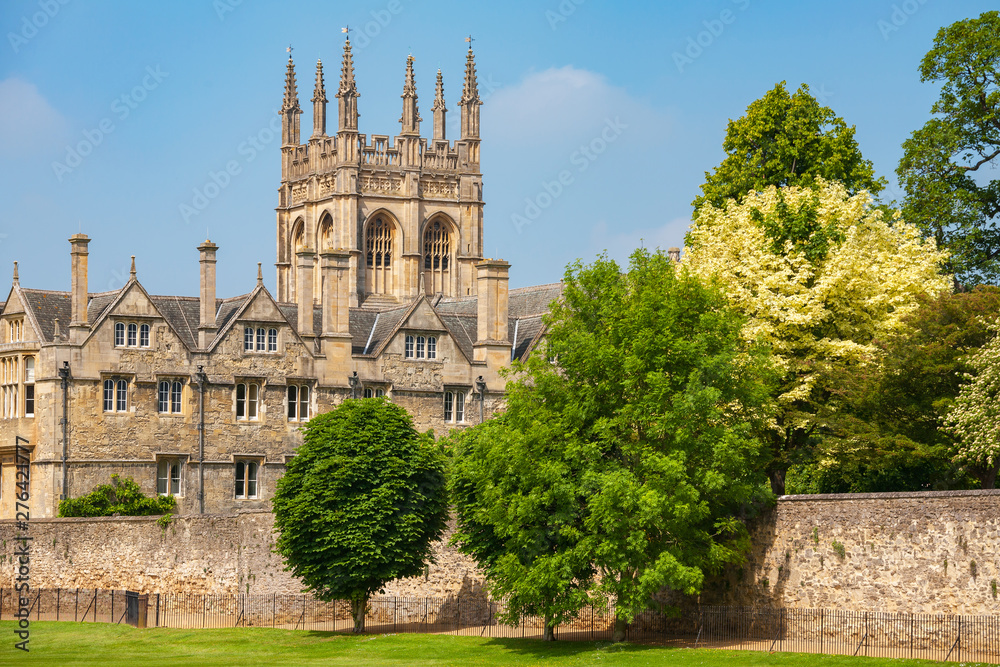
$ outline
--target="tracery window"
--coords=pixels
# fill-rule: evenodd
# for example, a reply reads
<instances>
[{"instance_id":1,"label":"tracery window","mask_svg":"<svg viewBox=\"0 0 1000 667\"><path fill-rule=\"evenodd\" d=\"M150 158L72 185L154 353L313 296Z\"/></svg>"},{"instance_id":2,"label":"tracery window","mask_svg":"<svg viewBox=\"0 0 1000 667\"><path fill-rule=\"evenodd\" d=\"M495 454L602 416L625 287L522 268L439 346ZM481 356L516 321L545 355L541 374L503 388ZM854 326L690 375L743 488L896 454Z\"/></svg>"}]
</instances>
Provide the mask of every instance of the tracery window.
<instances>
[{"instance_id":1,"label":"tracery window","mask_svg":"<svg viewBox=\"0 0 1000 667\"><path fill-rule=\"evenodd\" d=\"M425 289L428 294L442 293L446 295L450 295L450 266L451 240L447 224L439 220L434 220L426 226L423 237L423 261L424 271Z\"/></svg>"},{"instance_id":2,"label":"tracery window","mask_svg":"<svg viewBox=\"0 0 1000 667\"><path fill-rule=\"evenodd\" d=\"M366 233L366 263L368 268L366 281L368 293L388 293L393 289L392 281L393 227L392 222L379 215L368 226Z\"/></svg>"}]
</instances>

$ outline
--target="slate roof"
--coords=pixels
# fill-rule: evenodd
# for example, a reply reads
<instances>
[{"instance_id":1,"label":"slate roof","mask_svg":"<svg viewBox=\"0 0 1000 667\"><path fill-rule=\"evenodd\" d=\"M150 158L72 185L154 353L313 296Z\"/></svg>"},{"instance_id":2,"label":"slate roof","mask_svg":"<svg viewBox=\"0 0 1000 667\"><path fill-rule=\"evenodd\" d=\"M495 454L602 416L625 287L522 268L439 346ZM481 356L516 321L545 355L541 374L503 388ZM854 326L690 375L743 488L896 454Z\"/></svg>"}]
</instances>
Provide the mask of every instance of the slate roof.
<instances>
[{"instance_id":1,"label":"slate roof","mask_svg":"<svg viewBox=\"0 0 1000 667\"><path fill-rule=\"evenodd\" d=\"M558 283L511 290L509 294L509 337L512 342L512 358L523 359L544 332L543 315L548 312L549 304L561 295L562 285ZM377 354L398 330L418 302L414 301L406 305L389 307L383 310L350 308L349 322L353 354ZM473 347L477 337L478 302L476 297L427 299L431 306L468 360L473 358ZM26 308L31 311L39 325L43 341L51 342L54 336L55 320L59 318L62 332L66 334L71 317L70 292L21 289ZM199 298L193 297L150 295L153 304L190 349L198 348ZM251 297L253 293L218 300L216 325L220 331L226 327ZM122 289L109 292L90 293L88 303L88 321L92 323L98 320L118 297ZM278 308L291 326L297 330L297 306L293 303L279 303ZM314 307L313 334L322 334L322 307Z\"/></svg>"}]
</instances>

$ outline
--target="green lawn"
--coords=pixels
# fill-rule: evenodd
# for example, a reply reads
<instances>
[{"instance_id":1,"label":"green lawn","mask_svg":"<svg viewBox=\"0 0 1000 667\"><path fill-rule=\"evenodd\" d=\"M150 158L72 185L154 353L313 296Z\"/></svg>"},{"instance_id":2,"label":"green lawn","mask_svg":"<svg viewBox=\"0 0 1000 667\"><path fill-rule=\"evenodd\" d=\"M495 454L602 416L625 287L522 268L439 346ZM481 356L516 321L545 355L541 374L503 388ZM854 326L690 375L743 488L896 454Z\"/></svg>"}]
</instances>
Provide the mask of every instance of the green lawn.
<instances>
[{"instance_id":1,"label":"green lawn","mask_svg":"<svg viewBox=\"0 0 1000 667\"><path fill-rule=\"evenodd\" d=\"M205 665L485 665L723 665L730 666L799 665L876 667L890 664L896 667L940 664L932 662L799 654L780 654L657 647L645 645L563 641L548 644L537 640L484 638L410 634L353 636L333 633L250 628L216 630L136 629L122 625L32 622L29 654L14 649L13 622L0 622L0 665L157 665L180 664Z\"/></svg>"}]
</instances>

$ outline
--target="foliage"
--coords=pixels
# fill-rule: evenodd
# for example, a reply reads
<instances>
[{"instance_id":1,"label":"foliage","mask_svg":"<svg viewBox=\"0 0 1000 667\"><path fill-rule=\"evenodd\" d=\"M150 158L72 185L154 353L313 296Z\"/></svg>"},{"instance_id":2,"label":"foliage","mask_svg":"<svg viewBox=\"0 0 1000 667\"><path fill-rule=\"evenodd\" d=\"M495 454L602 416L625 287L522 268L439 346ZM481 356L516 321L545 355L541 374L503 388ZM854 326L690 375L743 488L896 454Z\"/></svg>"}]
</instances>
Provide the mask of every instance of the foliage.
<instances>
[{"instance_id":1,"label":"foliage","mask_svg":"<svg viewBox=\"0 0 1000 667\"><path fill-rule=\"evenodd\" d=\"M1000 317L1000 288L981 286L969 292L943 292L934 296L920 296L918 309L904 320L904 329L876 343L881 364L835 365L825 383L830 387L829 410L823 413L828 428L822 435L816 462L790 472L789 492L874 492L975 487L981 472L967 463L960 465L952 460L955 437L941 429L943 418L958 395L964 375L972 370L966 359L990 339L986 321Z\"/></svg>"},{"instance_id":2,"label":"foliage","mask_svg":"<svg viewBox=\"0 0 1000 667\"><path fill-rule=\"evenodd\" d=\"M139 485L130 476L123 480L116 474L111 474L111 484L99 485L89 494L75 498L61 500L58 507L58 517L140 516L169 514L176 508L176 499L172 495L148 497L143 494Z\"/></svg>"},{"instance_id":3,"label":"foliage","mask_svg":"<svg viewBox=\"0 0 1000 667\"><path fill-rule=\"evenodd\" d=\"M357 631L362 631L368 598L392 579L419 575L431 554L431 543L440 537L445 527L447 508L443 458L433 444L431 435L418 435L406 410L381 398L346 401L333 411L314 417L304 428L304 441L277 485L273 505L277 538L276 549L286 561L286 568L321 600L350 599Z\"/></svg>"},{"instance_id":4,"label":"foliage","mask_svg":"<svg viewBox=\"0 0 1000 667\"><path fill-rule=\"evenodd\" d=\"M917 308L920 294L935 294L947 288L951 281L937 272L944 256L912 226L874 206L867 191L852 196L842 184L818 180L814 187L772 187L748 194L741 204L730 200L723 209L708 204L699 210L686 238L685 264L697 277L719 279L732 306L748 318L742 334L745 340L770 346L781 380L776 392L778 410L767 432L771 450L768 472L774 493L784 494L784 473L792 464L805 462L821 421L818 413L829 397L830 387L824 382L835 365L847 364L859 369L878 361L879 351L875 343L904 328L903 319Z\"/></svg>"},{"instance_id":5,"label":"foliage","mask_svg":"<svg viewBox=\"0 0 1000 667\"><path fill-rule=\"evenodd\" d=\"M932 117L903 144L904 154L897 168L899 180L906 193L903 210L905 218L952 252L946 269L965 283L994 282L1000 278L1000 179L985 177L985 168L996 169L1000 158L1000 13L991 10L976 18L959 21L938 31L932 47L920 64L921 81L941 83L940 97L931 108Z\"/></svg>"},{"instance_id":6,"label":"foliage","mask_svg":"<svg viewBox=\"0 0 1000 667\"><path fill-rule=\"evenodd\" d=\"M708 203L721 209L728 198L739 202L750 192L761 192L769 186L811 186L819 179L841 181L851 194L865 190L877 194L885 187L885 179L875 179L873 164L863 158L855 138L855 127L850 127L828 107L821 106L804 83L790 96L783 80L761 98L751 103L744 116L735 121L729 120L723 146L727 156L712 174L706 173L706 181L701 187L702 193L692 204L698 210Z\"/></svg>"},{"instance_id":7,"label":"foliage","mask_svg":"<svg viewBox=\"0 0 1000 667\"><path fill-rule=\"evenodd\" d=\"M741 345L742 319L728 309L718 288L705 286L687 270L679 270L663 253L633 253L627 273L603 256L587 267L577 263L566 269L564 297L550 309L545 353L532 355L507 386L507 411L503 418L464 433L458 440L453 489L459 516L458 545L482 563L494 595L511 596L516 615L533 609L545 613L547 625L572 614L585 599L584 589L617 605L616 637L621 638L626 624L664 587L689 595L700 591L705 572L740 560L748 544L746 528L738 518L762 495L761 444L751 435L761 424L770 389L763 382L769 368L762 350Z\"/></svg>"},{"instance_id":8,"label":"foliage","mask_svg":"<svg viewBox=\"0 0 1000 667\"><path fill-rule=\"evenodd\" d=\"M955 459L982 466L986 471L982 481L984 488L993 488L1000 468L1000 336L995 336L1000 327L1000 320L992 326L994 338L975 353L968 361L974 372L966 375L970 382L962 386L953 409L945 418L947 428L961 441Z\"/></svg>"}]
</instances>

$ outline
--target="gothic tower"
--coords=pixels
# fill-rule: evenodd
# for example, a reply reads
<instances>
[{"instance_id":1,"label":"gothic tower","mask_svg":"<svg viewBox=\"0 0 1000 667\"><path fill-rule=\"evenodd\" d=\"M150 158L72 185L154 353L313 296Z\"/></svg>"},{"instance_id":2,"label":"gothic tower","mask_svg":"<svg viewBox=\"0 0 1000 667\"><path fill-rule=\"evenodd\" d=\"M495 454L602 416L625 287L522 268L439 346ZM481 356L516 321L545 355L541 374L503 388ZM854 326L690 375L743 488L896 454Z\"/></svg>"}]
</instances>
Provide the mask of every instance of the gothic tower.
<instances>
[{"instance_id":1,"label":"gothic tower","mask_svg":"<svg viewBox=\"0 0 1000 667\"><path fill-rule=\"evenodd\" d=\"M419 294L457 296L476 295L477 265L483 258L483 203L479 153L479 99L473 51L469 47L460 107L461 119L460 139L450 143L445 137L445 107L442 77L438 71L433 109L433 138L420 137L420 119L413 56L407 57L402 98L401 132L390 141L390 136L358 134L358 97L350 39L345 42L339 86L336 136L326 135L326 95L321 61L317 66L313 103L313 132L307 143L300 143L299 108L293 61L289 57L283 104L282 176L277 211L277 300L290 303L310 298L318 306L322 296L321 255L335 250L348 256L349 306L371 305L382 306L410 301Z\"/></svg>"}]
</instances>

